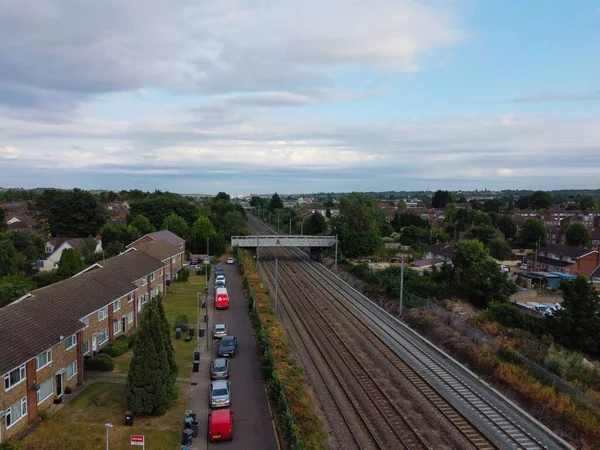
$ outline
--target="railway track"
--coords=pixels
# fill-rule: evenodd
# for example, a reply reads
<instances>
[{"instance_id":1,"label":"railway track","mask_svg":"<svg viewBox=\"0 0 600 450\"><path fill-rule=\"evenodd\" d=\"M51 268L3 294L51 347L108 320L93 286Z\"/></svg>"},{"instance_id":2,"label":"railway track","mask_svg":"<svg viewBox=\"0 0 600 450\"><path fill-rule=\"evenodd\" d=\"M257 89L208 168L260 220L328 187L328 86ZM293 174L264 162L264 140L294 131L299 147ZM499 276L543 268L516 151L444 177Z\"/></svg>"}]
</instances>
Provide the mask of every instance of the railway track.
<instances>
[{"instance_id":1,"label":"railway track","mask_svg":"<svg viewBox=\"0 0 600 450\"><path fill-rule=\"evenodd\" d=\"M571 448L567 443L525 414L515 413L514 408L486 385L456 368L452 361L398 321L386 314L378 307L322 266L307 260L306 255L298 249L260 249L261 266L269 278L273 280L273 263L265 263L267 259L281 258L283 275L280 279L281 292L297 292L294 299L286 299L286 308L297 309L304 308L303 314L311 321L306 328L326 336L330 346L336 348L347 369L352 372L363 388L363 393L377 404L388 405L379 409L380 415L385 416L387 422L404 430L398 438L400 443L411 434L419 439L419 435L377 383L367 358L361 361L352 356L362 351L357 343L368 339L370 347L381 355L407 380L452 424L471 442L474 448L554 449ZM273 234L270 230L253 217L250 226L260 233ZM415 446L411 442L404 448L428 448Z\"/></svg>"}]
</instances>

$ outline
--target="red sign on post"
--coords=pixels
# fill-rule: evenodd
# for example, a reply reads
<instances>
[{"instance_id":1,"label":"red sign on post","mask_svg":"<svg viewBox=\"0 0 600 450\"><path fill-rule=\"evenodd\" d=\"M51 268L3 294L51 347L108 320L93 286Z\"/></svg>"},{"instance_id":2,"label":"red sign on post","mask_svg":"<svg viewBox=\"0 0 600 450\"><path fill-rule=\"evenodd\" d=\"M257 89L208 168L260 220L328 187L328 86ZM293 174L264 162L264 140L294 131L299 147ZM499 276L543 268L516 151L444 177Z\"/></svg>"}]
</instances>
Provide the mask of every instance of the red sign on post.
<instances>
[{"instance_id":1,"label":"red sign on post","mask_svg":"<svg viewBox=\"0 0 600 450\"><path fill-rule=\"evenodd\" d=\"M143 435L131 435L130 441L131 445L142 446L145 444L144 437Z\"/></svg>"}]
</instances>

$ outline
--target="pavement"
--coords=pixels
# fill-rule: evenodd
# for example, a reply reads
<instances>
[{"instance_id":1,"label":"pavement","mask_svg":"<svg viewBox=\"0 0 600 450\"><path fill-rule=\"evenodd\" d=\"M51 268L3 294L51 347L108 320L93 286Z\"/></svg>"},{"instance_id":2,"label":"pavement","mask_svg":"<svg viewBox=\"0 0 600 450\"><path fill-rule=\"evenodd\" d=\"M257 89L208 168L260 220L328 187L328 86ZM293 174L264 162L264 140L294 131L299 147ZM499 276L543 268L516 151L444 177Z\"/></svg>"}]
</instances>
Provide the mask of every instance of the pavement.
<instances>
[{"instance_id":1,"label":"pavement","mask_svg":"<svg viewBox=\"0 0 600 450\"><path fill-rule=\"evenodd\" d=\"M204 338L200 338L196 351L200 351L199 373L191 373L188 408L197 414L199 425L199 436L194 438L189 450L221 449L226 450L279 450L272 414L268 404L264 382L261 376L252 329L243 293L242 279L236 265L226 265L224 261L220 264L224 269L231 306L226 310L216 310L214 306L214 273L210 280L207 305L208 315L208 322L204 324L207 332ZM216 349L218 342L212 340L212 327L214 323L227 323L229 334L236 334L238 342L235 358L230 360L230 378L232 394L232 410L234 414L233 434L235 439L228 441L211 443L207 442L208 410L208 391L210 364L211 360L216 357Z\"/></svg>"}]
</instances>

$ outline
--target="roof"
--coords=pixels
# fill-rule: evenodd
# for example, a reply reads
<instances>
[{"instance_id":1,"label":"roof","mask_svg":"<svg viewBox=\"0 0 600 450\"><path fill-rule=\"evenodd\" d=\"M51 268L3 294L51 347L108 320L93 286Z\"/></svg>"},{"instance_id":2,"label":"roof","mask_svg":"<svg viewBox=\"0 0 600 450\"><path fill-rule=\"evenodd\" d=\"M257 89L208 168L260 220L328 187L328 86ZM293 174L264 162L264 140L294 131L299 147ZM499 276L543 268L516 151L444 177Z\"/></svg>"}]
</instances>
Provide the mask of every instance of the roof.
<instances>
[{"instance_id":1,"label":"roof","mask_svg":"<svg viewBox=\"0 0 600 450\"><path fill-rule=\"evenodd\" d=\"M453 245L451 244L440 243L435 245L431 246L426 249L426 253L431 253L435 255L440 255L451 259L454 255L455 250Z\"/></svg>"},{"instance_id":2,"label":"roof","mask_svg":"<svg viewBox=\"0 0 600 450\"><path fill-rule=\"evenodd\" d=\"M585 248L577 247L573 247L562 245L554 244L550 244L545 247L540 248L539 252L561 255L561 254L568 257L578 259L594 251Z\"/></svg>"},{"instance_id":3,"label":"roof","mask_svg":"<svg viewBox=\"0 0 600 450\"><path fill-rule=\"evenodd\" d=\"M134 250L136 251L130 251L108 259L100 261L96 265L109 268L111 267L118 268L120 272L126 276L132 282L150 274L164 267L164 263L142 251Z\"/></svg>"},{"instance_id":4,"label":"roof","mask_svg":"<svg viewBox=\"0 0 600 450\"><path fill-rule=\"evenodd\" d=\"M127 247L135 246L133 245L142 239L147 236L154 240L158 240L162 239L176 246L180 246L186 242L185 239L182 238L168 230L162 230L147 234L141 238L131 243Z\"/></svg>"},{"instance_id":5,"label":"roof","mask_svg":"<svg viewBox=\"0 0 600 450\"><path fill-rule=\"evenodd\" d=\"M557 267L567 267L574 266L576 263L569 261L550 258L539 256L537 258L537 262L541 264L551 265ZM531 260L535 260L535 256L530 256Z\"/></svg>"},{"instance_id":6,"label":"roof","mask_svg":"<svg viewBox=\"0 0 600 450\"><path fill-rule=\"evenodd\" d=\"M566 279L571 280L576 278L576 275L563 273L561 272L549 272L557 276L562 279Z\"/></svg>"},{"instance_id":7,"label":"roof","mask_svg":"<svg viewBox=\"0 0 600 450\"><path fill-rule=\"evenodd\" d=\"M443 261L438 259L432 258L434 259L425 259L413 261L410 266L417 267L427 267L441 263L443 263Z\"/></svg>"},{"instance_id":8,"label":"roof","mask_svg":"<svg viewBox=\"0 0 600 450\"><path fill-rule=\"evenodd\" d=\"M182 253L183 251L181 248L170 243L163 239L160 239L145 243L138 243L134 247L141 251L146 253L156 259L161 261L165 261L164 260Z\"/></svg>"},{"instance_id":9,"label":"roof","mask_svg":"<svg viewBox=\"0 0 600 450\"><path fill-rule=\"evenodd\" d=\"M85 248L85 242L83 238L61 238L51 237L47 239L47 242L50 242L56 249L62 245L63 243L67 242L74 248L80 251Z\"/></svg>"},{"instance_id":10,"label":"roof","mask_svg":"<svg viewBox=\"0 0 600 450\"><path fill-rule=\"evenodd\" d=\"M65 338L75 333L84 327L80 319L90 314L135 290L135 285L117 270L100 268L56 283L32 292L30 296L0 309L0 375L27 361L47 349L61 342L61 337Z\"/></svg>"},{"instance_id":11,"label":"roof","mask_svg":"<svg viewBox=\"0 0 600 450\"><path fill-rule=\"evenodd\" d=\"M591 235L591 239L594 240L600 240L600 228L596 228L592 231Z\"/></svg>"}]
</instances>

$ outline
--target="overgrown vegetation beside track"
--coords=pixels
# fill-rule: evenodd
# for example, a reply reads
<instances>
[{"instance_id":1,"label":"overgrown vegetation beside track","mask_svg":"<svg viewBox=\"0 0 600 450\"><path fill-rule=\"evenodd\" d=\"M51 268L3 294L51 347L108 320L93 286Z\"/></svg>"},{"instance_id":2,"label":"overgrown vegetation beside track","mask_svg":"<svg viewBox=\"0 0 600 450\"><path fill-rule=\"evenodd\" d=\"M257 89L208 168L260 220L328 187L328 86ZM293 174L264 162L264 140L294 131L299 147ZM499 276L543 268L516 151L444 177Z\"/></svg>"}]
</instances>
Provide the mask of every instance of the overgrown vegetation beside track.
<instances>
[{"instance_id":1,"label":"overgrown vegetation beside track","mask_svg":"<svg viewBox=\"0 0 600 450\"><path fill-rule=\"evenodd\" d=\"M324 424L318 416L313 394L309 387L307 379L302 369L292 356L283 328L272 309L270 297L257 271L255 261L248 251L238 251L238 261L248 297L248 307L254 329L262 374L267 383L267 388L270 402L277 414L277 422L287 448L296 449L327 449L327 435L324 430Z\"/></svg>"}]
</instances>

